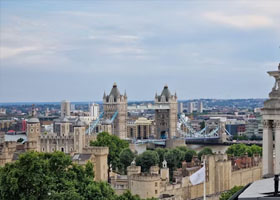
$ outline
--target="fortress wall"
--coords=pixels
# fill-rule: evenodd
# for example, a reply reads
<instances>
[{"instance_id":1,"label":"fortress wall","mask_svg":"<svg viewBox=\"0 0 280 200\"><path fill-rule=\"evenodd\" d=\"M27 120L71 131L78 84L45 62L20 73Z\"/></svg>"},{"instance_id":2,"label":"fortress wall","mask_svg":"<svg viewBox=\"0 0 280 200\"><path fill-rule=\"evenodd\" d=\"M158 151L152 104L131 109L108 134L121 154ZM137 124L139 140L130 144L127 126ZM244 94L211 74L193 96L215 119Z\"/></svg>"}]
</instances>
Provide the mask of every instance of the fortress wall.
<instances>
[{"instance_id":1,"label":"fortress wall","mask_svg":"<svg viewBox=\"0 0 280 200\"><path fill-rule=\"evenodd\" d=\"M240 186L240 185L244 186L254 181L259 180L262 178L262 169L261 165L255 167L244 169L242 169L237 171L233 171L232 174L231 188L235 186Z\"/></svg>"}]
</instances>

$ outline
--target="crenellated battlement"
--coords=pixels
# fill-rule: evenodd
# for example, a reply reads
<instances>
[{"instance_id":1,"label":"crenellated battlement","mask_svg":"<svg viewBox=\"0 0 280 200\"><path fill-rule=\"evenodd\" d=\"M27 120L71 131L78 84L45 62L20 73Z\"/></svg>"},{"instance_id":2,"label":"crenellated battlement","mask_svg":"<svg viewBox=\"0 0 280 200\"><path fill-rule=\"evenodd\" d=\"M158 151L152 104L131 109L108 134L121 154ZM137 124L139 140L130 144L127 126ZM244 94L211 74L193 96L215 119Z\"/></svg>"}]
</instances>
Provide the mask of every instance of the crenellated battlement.
<instances>
[{"instance_id":1,"label":"crenellated battlement","mask_svg":"<svg viewBox=\"0 0 280 200\"><path fill-rule=\"evenodd\" d=\"M108 147L104 147L90 146L91 147L87 147L83 148L83 153L91 153L95 155L108 155L109 153L109 149Z\"/></svg>"},{"instance_id":2,"label":"crenellated battlement","mask_svg":"<svg viewBox=\"0 0 280 200\"><path fill-rule=\"evenodd\" d=\"M144 181L148 182L155 181L160 181L161 177L159 174L142 173L141 173L139 174L134 174L129 177L131 177L130 179L134 181Z\"/></svg>"},{"instance_id":3,"label":"crenellated battlement","mask_svg":"<svg viewBox=\"0 0 280 200\"><path fill-rule=\"evenodd\" d=\"M67 140L71 140L75 137L72 135L67 136L63 136L49 135L41 135L40 137L41 141L42 139L45 140L59 140L63 139Z\"/></svg>"}]
</instances>

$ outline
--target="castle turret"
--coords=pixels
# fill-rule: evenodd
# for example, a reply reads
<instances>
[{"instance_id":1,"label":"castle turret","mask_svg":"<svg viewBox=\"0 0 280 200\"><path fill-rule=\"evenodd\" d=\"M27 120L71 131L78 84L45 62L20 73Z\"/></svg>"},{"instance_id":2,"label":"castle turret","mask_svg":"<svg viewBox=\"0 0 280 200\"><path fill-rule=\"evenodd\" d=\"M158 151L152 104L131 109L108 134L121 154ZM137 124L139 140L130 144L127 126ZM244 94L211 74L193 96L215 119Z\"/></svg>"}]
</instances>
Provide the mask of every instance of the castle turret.
<instances>
[{"instance_id":1,"label":"castle turret","mask_svg":"<svg viewBox=\"0 0 280 200\"><path fill-rule=\"evenodd\" d=\"M165 159L162 163L162 168L160 170L161 180L164 182L169 182L169 168L167 166L167 162Z\"/></svg>"},{"instance_id":2,"label":"castle turret","mask_svg":"<svg viewBox=\"0 0 280 200\"><path fill-rule=\"evenodd\" d=\"M81 122L80 116L74 126L74 148L76 152L81 153L83 152L83 148L84 148L86 143L85 142L85 124L82 120Z\"/></svg>"},{"instance_id":3,"label":"castle turret","mask_svg":"<svg viewBox=\"0 0 280 200\"><path fill-rule=\"evenodd\" d=\"M27 142L32 143L34 144L35 142L38 144L34 145L34 150L40 151L40 131L41 133L40 126L40 122L38 118L36 117L35 116L35 111L34 104L32 110L32 115L30 119L27 122Z\"/></svg>"}]
</instances>

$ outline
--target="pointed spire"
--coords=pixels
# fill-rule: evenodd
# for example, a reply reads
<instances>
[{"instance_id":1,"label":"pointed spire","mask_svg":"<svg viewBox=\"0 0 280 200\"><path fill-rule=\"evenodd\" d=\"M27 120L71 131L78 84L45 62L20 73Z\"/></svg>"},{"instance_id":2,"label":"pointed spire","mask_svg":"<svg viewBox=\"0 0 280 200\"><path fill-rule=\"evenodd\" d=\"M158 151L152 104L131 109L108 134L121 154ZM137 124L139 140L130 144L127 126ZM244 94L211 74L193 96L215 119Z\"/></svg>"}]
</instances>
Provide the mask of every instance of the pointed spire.
<instances>
[{"instance_id":1,"label":"pointed spire","mask_svg":"<svg viewBox=\"0 0 280 200\"><path fill-rule=\"evenodd\" d=\"M104 100L106 98L106 94L104 89L104 93L103 98Z\"/></svg>"},{"instance_id":2,"label":"pointed spire","mask_svg":"<svg viewBox=\"0 0 280 200\"><path fill-rule=\"evenodd\" d=\"M280 72L280 64L279 62L278 69Z\"/></svg>"},{"instance_id":3,"label":"pointed spire","mask_svg":"<svg viewBox=\"0 0 280 200\"><path fill-rule=\"evenodd\" d=\"M124 96L125 97L127 97L126 91L125 89Z\"/></svg>"}]
</instances>

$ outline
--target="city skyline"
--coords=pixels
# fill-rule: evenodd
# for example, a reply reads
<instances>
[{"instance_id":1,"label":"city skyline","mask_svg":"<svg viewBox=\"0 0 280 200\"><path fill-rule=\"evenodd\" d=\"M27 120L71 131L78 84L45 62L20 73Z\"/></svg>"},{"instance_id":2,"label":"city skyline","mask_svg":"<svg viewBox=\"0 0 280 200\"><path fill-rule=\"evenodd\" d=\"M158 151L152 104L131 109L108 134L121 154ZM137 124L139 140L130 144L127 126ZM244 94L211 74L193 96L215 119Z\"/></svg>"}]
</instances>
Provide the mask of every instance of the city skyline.
<instances>
[{"instance_id":1,"label":"city skyline","mask_svg":"<svg viewBox=\"0 0 280 200\"><path fill-rule=\"evenodd\" d=\"M155 2L143 1L85 1L81 2L73 1L45 1L41 2L31 1L1 1L0 34L0 102L35 102L59 101L66 99L72 101L101 101L104 91L108 92L115 81L122 93L126 90L129 100L152 100L156 92L160 92L167 83L172 93L176 92L179 100L204 98L227 99L256 98L267 98L269 90L273 85L273 80L264 72L276 70L280 59L280 26L280 3L275 1L237 1L233 3L225 3L218 1L208 4L203 1L194 2L170 1Z\"/></svg>"}]
</instances>

